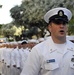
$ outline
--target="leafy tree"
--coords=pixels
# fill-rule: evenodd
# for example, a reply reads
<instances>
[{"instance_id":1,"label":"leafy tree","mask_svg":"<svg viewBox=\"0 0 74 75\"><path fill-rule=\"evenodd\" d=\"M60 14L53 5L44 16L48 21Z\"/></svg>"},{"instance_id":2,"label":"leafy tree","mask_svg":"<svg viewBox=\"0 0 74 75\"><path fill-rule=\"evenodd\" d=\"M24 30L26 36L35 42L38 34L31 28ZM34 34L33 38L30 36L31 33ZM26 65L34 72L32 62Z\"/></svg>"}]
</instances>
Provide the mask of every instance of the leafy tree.
<instances>
[{"instance_id":1,"label":"leafy tree","mask_svg":"<svg viewBox=\"0 0 74 75\"><path fill-rule=\"evenodd\" d=\"M21 25L23 23L22 19L23 13L22 8L19 6L18 5L14 6L10 11L12 19L13 18L16 25Z\"/></svg>"},{"instance_id":2,"label":"leafy tree","mask_svg":"<svg viewBox=\"0 0 74 75\"><path fill-rule=\"evenodd\" d=\"M2 8L2 5L0 5L0 8Z\"/></svg>"},{"instance_id":3,"label":"leafy tree","mask_svg":"<svg viewBox=\"0 0 74 75\"><path fill-rule=\"evenodd\" d=\"M3 35L3 28L2 30L3 24L0 24L0 37L4 36Z\"/></svg>"},{"instance_id":4,"label":"leafy tree","mask_svg":"<svg viewBox=\"0 0 74 75\"><path fill-rule=\"evenodd\" d=\"M74 35L74 20L73 18L70 22L70 23L68 27L68 35Z\"/></svg>"},{"instance_id":5,"label":"leafy tree","mask_svg":"<svg viewBox=\"0 0 74 75\"><path fill-rule=\"evenodd\" d=\"M12 29L12 27L14 25L10 24L5 24L7 25L3 25L2 29L3 31L3 35L8 38L11 36L12 38L14 35L15 30Z\"/></svg>"},{"instance_id":6,"label":"leafy tree","mask_svg":"<svg viewBox=\"0 0 74 75\"><path fill-rule=\"evenodd\" d=\"M42 30L42 33L45 28L45 26L46 25L45 22L44 23L43 16L44 16L44 14L50 9L55 7L66 7L72 11L73 14L73 17L70 23L69 23L69 31L68 32L70 36L71 34L74 34L74 31L73 31L74 30L73 27L74 20L73 19L74 18L74 11L73 10L74 9L74 1L73 0L23 0L21 7L23 7L23 9L24 11L23 12L24 12L24 19L25 21L27 20L28 23L30 23L29 25L31 26L33 26L31 25L31 22L32 24L38 27ZM26 20L25 20L26 19ZM42 30L43 29L43 30ZM71 32L71 33L70 33Z\"/></svg>"},{"instance_id":7,"label":"leafy tree","mask_svg":"<svg viewBox=\"0 0 74 75\"><path fill-rule=\"evenodd\" d=\"M74 15L74 10L73 12L74 6L74 1L72 0L23 0L21 6L16 6L14 7L10 10L12 18L14 18L15 23L20 25L24 25L24 27L30 29L28 30L30 31L26 33L25 31L24 35L25 33L29 35L30 34L32 33L28 33L31 32L35 31L33 29L37 30L33 27L40 28L42 30L41 33L43 33L42 35L43 37L44 35L43 31L44 32L44 28L45 29L47 24L45 22L43 19L44 14L50 9L56 7L66 7L72 11L73 15L72 21L69 23L69 33L68 31L69 35L73 34L73 23L74 19L73 21Z\"/></svg>"}]
</instances>

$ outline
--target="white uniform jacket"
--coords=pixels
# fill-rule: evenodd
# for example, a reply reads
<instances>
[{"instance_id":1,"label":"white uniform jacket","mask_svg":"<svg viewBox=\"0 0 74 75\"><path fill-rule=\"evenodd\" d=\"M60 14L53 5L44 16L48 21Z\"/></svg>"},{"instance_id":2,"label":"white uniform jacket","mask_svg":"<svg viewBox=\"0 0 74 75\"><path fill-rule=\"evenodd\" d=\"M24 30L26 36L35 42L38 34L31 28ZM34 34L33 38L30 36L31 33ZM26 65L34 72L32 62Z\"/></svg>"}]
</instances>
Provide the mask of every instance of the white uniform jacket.
<instances>
[{"instance_id":1,"label":"white uniform jacket","mask_svg":"<svg viewBox=\"0 0 74 75\"><path fill-rule=\"evenodd\" d=\"M24 63L24 68L21 74L22 75L74 75L74 44L71 42L67 40L67 42L64 48L63 47L64 51L62 54L60 50L58 50L58 49L54 44L51 38L51 36L49 39L39 44L34 47L33 47L32 51L29 56L25 64Z\"/></svg>"},{"instance_id":2,"label":"white uniform jacket","mask_svg":"<svg viewBox=\"0 0 74 75\"><path fill-rule=\"evenodd\" d=\"M0 62L1 62L2 50L4 48L0 48Z\"/></svg>"},{"instance_id":3,"label":"white uniform jacket","mask_svg":"<svg viewBox=\"0 0 74 75\"><path fill-rule=\"evenodd\" d=\"M18 51L20 52L21 64L21 68L22 70L24 66L23 66L26 61L27 58L29 54L29 51L22 48Z\"/></svg>"},{"instance_id":4,"label":"white uniform jacket","mask_svg":"<svg viewBox=\"0 0 74 75\"><path fill-rule=\"evenodd\" d=\"M12 49L11 48L7 48L7 52L6 55L7 53L6 61L6 65L9 66L11 65L11 53Z\"/></svg>"}]
</instances>

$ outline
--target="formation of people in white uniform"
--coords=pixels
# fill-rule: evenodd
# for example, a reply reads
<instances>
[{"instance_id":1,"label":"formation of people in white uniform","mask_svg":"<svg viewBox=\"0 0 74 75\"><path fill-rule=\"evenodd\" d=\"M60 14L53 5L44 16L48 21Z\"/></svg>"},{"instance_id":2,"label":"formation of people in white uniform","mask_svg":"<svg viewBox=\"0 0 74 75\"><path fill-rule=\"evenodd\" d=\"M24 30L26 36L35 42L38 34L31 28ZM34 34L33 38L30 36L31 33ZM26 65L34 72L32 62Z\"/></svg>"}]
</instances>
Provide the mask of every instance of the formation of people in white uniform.
<instances>
[{"instance_id":1,"label":"formation of people in white uniform","mask_svg":"<svg viewBox=\"0 0 74 75\"><path fill-rule=\"evenodd\" d=\"M47 40L43 38L39 38L38 40L33 39L28 41L29 42L25 41L13 42L5 43L1 43L0 46L0 75L20 75L24 67L25 61L26 63L27 58L31 51L34 46L39 43L45 40ZM49 37L47 37L48 40Z\"/></svg>"},{"instance_id":2,"label":"formation of people in white uniform","mask_svg":"<svg viewBox=\"0 0 74 75\"><path fill-rule=\"evenodd\" d=\"M33 40L31 40L27 41L29 42L25 41L20 42L22 41L16 42L4 43L0 44L0 75L20 75L21 72L23 68L24 64L25 63L28 56L31 51L32 47L33 47L40 42L42 41L37 42L39 41L35 40L31 39Z\"/></svg>"}]
</instances>

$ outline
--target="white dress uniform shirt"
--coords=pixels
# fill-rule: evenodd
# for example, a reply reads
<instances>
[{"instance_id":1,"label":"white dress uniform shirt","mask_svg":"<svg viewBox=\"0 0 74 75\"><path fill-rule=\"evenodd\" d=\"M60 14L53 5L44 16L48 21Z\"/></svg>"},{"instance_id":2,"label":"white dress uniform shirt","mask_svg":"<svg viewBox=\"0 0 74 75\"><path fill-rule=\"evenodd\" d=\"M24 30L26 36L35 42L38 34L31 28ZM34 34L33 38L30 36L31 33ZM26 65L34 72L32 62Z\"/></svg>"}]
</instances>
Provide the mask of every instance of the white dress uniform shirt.
<instances>
[{"instance_id":1,"label":"white dress uniform shirt","mask_svg":"<svg viewBox=\"0 0 74 75\"><path fill-rule=\"evenodd\" d=\"M28 56L29 52L29 50L21 48L19 51L21 60L21 70L22 70L25 62Z\"/></svg>"},{"instance_id":2,"label":"white dress uniform shirt","mask_svg":"<svg viewBox=\"0 0 74 75\"><path fill-rule=\"evenodd\" d=\"M18 47L15 51L15 56L16 54L15 60L16 58L15 62L16 60L16 66L17 68L20 67L20 57L19 50Z\"/></svg>"},{"instance_id":3,"label":"white dress uniform shirt","mask_svg":"<svg viewBox=\"0 0 74 75\"><path fill-rule=\"evenodd\" d=\"M74 75L74 56L73 58L74 54L74 44L71 42L67 40L67 41L63 48L62 47L63 51L62 53L60 49L59 51L59 49L52 40L51 37L50 38L43 42L35 46L32 50L29 56L28 57L28 58L25 64L24 65L23 71L22 71L20 75Z\"/></svg>"},{"instance_id":4,"label":"white dress uniform shirt","mask_svg":"<svg viewBox=\"0 0 74 75\"><path fill-rule=\"evenodd\" d=\"M20 55L18 47L15 51L15 57L16 61L15 59L16 63L16 75L20 75L21 70L20 67L21 67L20 64L21 66L20 61Z\"/></svg>"},{"instance_id":5,"label":"white dress uniform shirt","mask_svg":"<svg viewBox=\"0 0 74 75\"><path fill-rule=\"evenodd\" d=\"M12 67L14 65L16 65L15 60L15 50L14 48L11 52L11 63Z\"/></svg>"},{"instance_id":6,"label":"white dress uniform shirt","mask_svg":"<svg viewBox=\"0 0 74 75\"><path fill-rule=\"evenodd\" d=\"M7 48L7 52L6 55L7 53L6 62L6 72L7 70L6 75L11 75L11 71L10 73L11 69L10 67L11 65L11 54L12 48Z\"/></svg>"},{"instance_id":7,"label":"white dress uniform shirt","mask_svg":"<svg viewBox=\"0 0 74 75\"><path fill-rule=\"evenodd\" d=\"M4 63L3 65L4 69L3 67L4 73L4 75L6 75L6 65L7 59L6 61L7 57L7 49L8 48L4 47L3 51Z\"/></svg>"},{"instance_id":8,"label":"white dress uniform shirt","mask_svg":"<svg viewBox=\"0 0 74 75\"><path fill-rule=\"evenodd\" d=\"M9 66L11 65L11 54L12 48L7 48L7 60L6 65Z\"/></svg>"},{"instance_id":9,"label":"white dress uniform shirt","mask_svg":"<svg viewBox=\"0 0 74 75\"><path fill-rule=\"evenodd\" d=\"M0 48L0 61L1 63L1 58L2 52L2 48Z\"/></svg>"},{"instance_id":10,"label":"white dress uniform shirt","mask_svg":"<svg viewBox=\"0 0 74 75\"><path fill-rule=\"evenodd\" d=\"M2 63L4 59L4 53L3 55L4 51L4 48L2 48L1 60Z\"/></svg>"},{"instance_id":11,"label":"white dress uniform shirt","mask_svg":"<svg viewBox=\"0 0 74 75\"><path fill-rule=\"evenodd\" d=\"M4 57L5 46L4 48L3 46L2 51L1 57L2 67L2 72L4 75L5 68Z\"/></svg>"},{"instance_id":12,"label":"white dress uniform shirt","mask_svg":"<svg viewBox=\"0 0 74 75\"><path fill-rule=\"evenodd\" d=\"M2 50L1 60L4 60L4 64L6 61L6 57L5 59L6 55L6 48L5 46Z\"/></svg>"},{"instance_id":13,"label":"white dress uniform shirt","mask_svg":"<svg viewBox=\"0 0 74 75\"><path fill-rule=\"evenodd\" d=\"M3 64L1 59L2 55L2 49L4 48L0 48L0 73L2 73L2 68Z\"/></svg>"},{"instance_id":14,"label":"white dress uniform shirt","mask_svg":"<svg viewBox=\"0 0 74 75\"><path fill-rule=\"evenodd\" d=\"M16 56L15 52L16 48L12 50L11 53L11 75L16 75ZM15 68L14 66L15 64Z\"/></svg>"}]
</instances>

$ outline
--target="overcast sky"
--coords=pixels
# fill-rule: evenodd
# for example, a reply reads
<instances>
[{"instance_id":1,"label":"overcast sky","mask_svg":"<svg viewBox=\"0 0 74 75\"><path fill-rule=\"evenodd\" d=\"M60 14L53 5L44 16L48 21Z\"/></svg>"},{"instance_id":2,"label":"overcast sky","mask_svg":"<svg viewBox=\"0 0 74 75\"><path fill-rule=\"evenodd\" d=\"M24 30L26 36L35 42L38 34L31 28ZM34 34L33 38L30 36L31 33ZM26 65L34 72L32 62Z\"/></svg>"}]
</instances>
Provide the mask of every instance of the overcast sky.
<instances>
[{"instance_id":1,"label":"overcast sky","mask_svg":"<svg viewBox=\"0 0 74 75\"><path fill-rule=\"evenodd\" d=\"M1 9L0 7L0 24L6 24L11 22L12 20L12 18L10 16L10 11L9 10L16 5L20 5L22 0L0 0L0 5L3 5Z\"/></svg>"}]
</instances>

